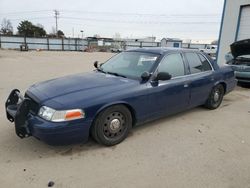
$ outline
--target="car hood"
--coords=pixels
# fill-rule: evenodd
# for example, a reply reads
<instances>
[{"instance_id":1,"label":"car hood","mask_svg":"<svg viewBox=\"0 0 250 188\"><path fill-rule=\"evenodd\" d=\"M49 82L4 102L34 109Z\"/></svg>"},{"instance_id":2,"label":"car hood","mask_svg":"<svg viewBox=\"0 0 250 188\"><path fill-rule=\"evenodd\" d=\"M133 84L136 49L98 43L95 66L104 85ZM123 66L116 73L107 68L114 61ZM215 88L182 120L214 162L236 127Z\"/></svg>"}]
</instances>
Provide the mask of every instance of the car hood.
<instances>
[{"instance_id":1,"label":"car hood","mask_svg":"<svg viewBox=\"0 0 250 188\"><path fill-rule=\"evenodd\" d=\"M250 55L250 39L246 39L248 40L244 40L238 41L232 44L231 44L230 48L231 46L231 52L234 57L235 58L236 58L243 55Z\"/></svg>"},{"instance_id":2,"label":"car hood","mask_svg":"<svg viewBox=\"0 0 250 188\"><path fill-rule=\"evenodd\" d=\"M85 73L67 76L46 81L38 83L33 85L27 90L26 94L33 98L35 100L41 103L49 100L53 100L58 103L63 103L70 100L74 99L80 96L81 98L86 99L90 99L99 96L97 95L102 95L108 92L109 93L119 90L123 90L132 85L138 84L138 81L102 73L98 72L93 72L91 73Z\"/></svg>"}]
</instances>

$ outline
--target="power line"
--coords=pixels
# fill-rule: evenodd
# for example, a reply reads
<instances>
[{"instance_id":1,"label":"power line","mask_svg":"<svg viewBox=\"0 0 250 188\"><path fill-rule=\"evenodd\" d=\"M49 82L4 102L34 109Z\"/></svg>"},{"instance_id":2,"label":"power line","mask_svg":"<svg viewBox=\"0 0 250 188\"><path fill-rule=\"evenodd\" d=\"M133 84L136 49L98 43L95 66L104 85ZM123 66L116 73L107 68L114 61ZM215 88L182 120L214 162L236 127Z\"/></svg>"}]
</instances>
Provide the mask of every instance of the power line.
<instances>
[{"instance_id":1,"label":"power line","mask_svg":"<svg viewBox=\"0 0 250 188\"><path fill-rule=\"evenodd\" d=\"M53 17L47 17L49 16L45 17L32 17L28 18L26 17L22 18L18 18L12 19L12 18L8 20L13 21L26 20L31 20L44 19L53 19Z\"/></svg>"},{"instance_id":2,"label":"power line","mask_svg":"<svg viewBox=\"0 0 250 188\"><path fill-rule=\"evenodd\" d=\"M166 17L219 17L222 15L218 14L157 14L139 13L131 13L113 12L98 12L88 11L70 10L61 10L61 12L75 13L88 14L92 14L111 15L128 16L145 16Z\"/></svg>"},{"instance_id":3,"label":"power line","mask_svg":"<svg viewBox=\"0 0 250 188\"><path fill-rule=\"evenodd\" d=\"M166 17L184 17L182 18L191 17L196 17L194 18L201 17L219 17L222 15L218 14L165 14L141 13L133 13L115 12L98 12L90 11L72 10L60 10L60 12L67 13L89 14L100 15L108 15L112 16L116 15L123 16L143 16ZM45 12L49 12L52 10L38 10L36 11L26 11L14 12L0 13L0 15L5 15L26 14L43 13L41 12L47 13ZM58 9L57 12L59 12Z\"/></svg>"},{"instance_id":4,"label":"power line","mask_svg":"<svg viewBox=\"0 0 250 188\"><path fill-rule=\"evenodd\" d=\"M49 12L52 10L38 10L36 11L22 11L12 12L0 13L0 15L12 15L19 14L17 15L22 14L31 14L45 12Z\"/></svg>"},{"instance_id":5,"label":"power line","mask_svg":"<svg viewBox=\"0 0 250 188\"><path fill-rule=\"evenodd\" d=\"M65 19L80 20L93 21L100 22L104 22L121 23L125 23L130 24L128 23L143 24L181 24L194 25L198 25L215 24L219 24L220 22L213 21L215 22L209 21L208 22L202 21L184 21L180 22L172 21L142 21L128 20L124 20L106 19L89 18L75 17L61 17L61 19Z\"/></svg>"}]
</instances>

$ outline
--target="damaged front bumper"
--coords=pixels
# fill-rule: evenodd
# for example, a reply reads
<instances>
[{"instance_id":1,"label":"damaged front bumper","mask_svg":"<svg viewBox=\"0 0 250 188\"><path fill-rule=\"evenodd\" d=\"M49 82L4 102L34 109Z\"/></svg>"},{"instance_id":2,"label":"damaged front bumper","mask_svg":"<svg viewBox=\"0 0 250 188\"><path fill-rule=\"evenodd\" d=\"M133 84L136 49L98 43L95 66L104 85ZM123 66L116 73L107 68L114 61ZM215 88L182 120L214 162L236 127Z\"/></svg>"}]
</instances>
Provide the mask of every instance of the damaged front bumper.
<instances>
[{"instance_id":1,"label":"damaged front bumper","mask_svg":"<svg viewBox=\"0 0 250 188\"><path fill-rule=\"evenodd\" d=\"M30 129L29 131L28 123L27 118L28 120L29 111L31 102L32 101L28 98L23 97L18 89L14 89L10 94L5 104L5 106L7 118L10 122L14 122L15 124L15 128L17 136L18 136L21 138L23 138L31 136Z\"/></svg>"},{"instance_id":2,"label":"damaged front bumper","mask_svg":"<svg viewBox=\"0 0 250 188\"><path fill-rule=\"evenodd\" d=\"M30 137L28 136L33 136L38 139L43 141L51 145L55 145L68 144L79 142L87 142L89 134L89 130L92 120L84 120L80 119L69 122L51 122L43 119L37 115L40 105L30 97L27 95L23 96L18 89L14 89L10 94L5 104L7 118L10 122L14 122L15 126L15 130L18 137L23 138Z\"/></svg>"},{"instance_id":3,"label":"damaged front bumper","mask_svg":"<svg viewBox=\"0 0 250 188\"><path fill-rule=\"evenodd\" d=\"M29 131L28 123L27 119L28 119L29 112L31 101L29 98L26 98L21 95L19 90L18 89L14 89L10 94L5 104L7 118L10 122L14 122L15 124L15 130L18 137L23 138L31 136L30 129Z\"/></svg>"}]
</instances>

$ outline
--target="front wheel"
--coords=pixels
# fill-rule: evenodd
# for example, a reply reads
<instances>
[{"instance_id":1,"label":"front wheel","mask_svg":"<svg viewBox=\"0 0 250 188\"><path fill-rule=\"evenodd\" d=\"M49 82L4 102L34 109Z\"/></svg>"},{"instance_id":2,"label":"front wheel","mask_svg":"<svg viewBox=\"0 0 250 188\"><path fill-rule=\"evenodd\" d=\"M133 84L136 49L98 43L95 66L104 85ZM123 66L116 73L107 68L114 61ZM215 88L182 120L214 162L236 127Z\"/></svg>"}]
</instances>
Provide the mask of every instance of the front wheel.
<instances>
[{"instance_id":1,"label":"front wheel","mask_svg":"<svg viewBox=\"0 0 250 188\"><path fill-rule=\"evenodd\" d=\"M223 99L224 94L225 90L224 92L224 87L220 84L219 84L215 86L212 90L205 104L205 108L206 106L207 108L212 110L218 108L220 105Z\"/></svg>"},{"instance_id":2,"label":"front wheel","mask_svg":"<svg viewBox=\"0 0 250 188\"><path fill-rule=\"evenodd\" d=\"M91 131L92 137L99 143L104 145L111 146L115 145L121 142L127 137L128 133L132 126L132 117L130 112L126 106L122 105L116 105L108 108L102 111L96 118L92 126Z\"/></svg>"}]
</instances>

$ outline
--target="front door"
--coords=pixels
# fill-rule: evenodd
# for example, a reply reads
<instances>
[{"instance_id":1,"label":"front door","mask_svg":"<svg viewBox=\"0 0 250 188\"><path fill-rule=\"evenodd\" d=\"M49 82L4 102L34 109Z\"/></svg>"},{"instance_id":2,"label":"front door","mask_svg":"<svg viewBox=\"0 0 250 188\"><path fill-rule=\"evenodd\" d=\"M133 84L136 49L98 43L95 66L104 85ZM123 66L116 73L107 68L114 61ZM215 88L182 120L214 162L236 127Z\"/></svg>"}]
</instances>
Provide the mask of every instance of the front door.
<instances>
[{"instance_id":1,"label":"front door","mask_svg":"<svg viewBox=\"0 0 250 188\"><path fill-rule=\"evenodd\" d=\"M186 71L186 67L183 60L182 54L178 53L173 53L165 56L160 63L156 72L165 72L169 73L172 77L170 80L162 81L161 80L157 81L152 81L150 86L152 91L150 94L149 99L153 104L153 114L157 116L158 115L166 115L178 112L183 110L187 108L189 104L190 90L189 85L189 81L185 78Z\"/></svg>"}]
</instances>

